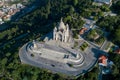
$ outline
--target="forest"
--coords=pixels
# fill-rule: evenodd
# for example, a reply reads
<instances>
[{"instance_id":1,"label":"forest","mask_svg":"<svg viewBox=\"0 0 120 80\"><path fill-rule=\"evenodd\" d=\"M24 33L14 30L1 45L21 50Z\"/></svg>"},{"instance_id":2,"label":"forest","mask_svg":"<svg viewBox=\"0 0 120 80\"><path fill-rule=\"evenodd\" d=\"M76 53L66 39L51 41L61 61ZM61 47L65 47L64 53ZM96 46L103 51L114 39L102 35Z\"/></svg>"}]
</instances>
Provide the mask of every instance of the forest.
<instances>
[{"instance_id":1,"label":"forest","mask_svg":"<svg viewBox=\"0 0 120 80\"><path fill-rule=\"evenodd\" d=\"M18 53L20 48L26 43L33 40L34 39L40 40L41 36L46 34L52 30L57 24L58 21L59 23L60 18L63 18L64 22L69 24L70 28L73 29L79 29L83 26L84 22L81 18L83 17L85 18L89 18L90 16L94 16L95 21L99 18L101 18L97 21L97 25L109 32L112 36L113 37L108 37L111 41L119 45L120 43L120 25L119 27L120 21L120 10L119 12L120 1L118 1L118 3L113 4L109 10L108 5L104 5L100 7L95 5L92 5L93 1L94 0L41 0L41 2L39 6L34 10L28 14L24 16L17 21L11 21L4 23L9 27L1 31L0 32L0 80L66 80L71 79L71 76L67 76L63 74L59 73L54 74L49 71L45 69L42 69L25 64L22 64L19 58L19 57ZM113 71L113 73L104 76L103 80L112 80L110 79L119 80L120 78L120 73L119 75L120 69L120 65L119 67L120 59L120 55L115 54L111 52L110 54L110 58L115 64ZM73 79L75 80L97 80L98 78L99 69L98 68L98 64L96 64L96 66L89 72L76 78ZM118 16L112 17L109 16L103 17L103 11L108 11L111 10L118 14ZM4 25L0 25L0 27L2 26L6 26ZM79 34L76 31L75 34Z\"/></svg>"}]
</instances>

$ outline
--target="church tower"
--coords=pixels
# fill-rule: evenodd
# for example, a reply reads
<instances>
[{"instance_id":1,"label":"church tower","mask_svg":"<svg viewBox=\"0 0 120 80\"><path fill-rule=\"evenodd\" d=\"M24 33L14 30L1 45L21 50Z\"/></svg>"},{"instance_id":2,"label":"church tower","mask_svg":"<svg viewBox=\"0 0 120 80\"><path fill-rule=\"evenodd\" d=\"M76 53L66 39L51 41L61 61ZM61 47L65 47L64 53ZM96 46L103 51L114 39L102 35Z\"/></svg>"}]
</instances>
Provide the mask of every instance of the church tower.
<instances>
[{"instance_id":1,"label":"church tower","mask_svg":"<svg viewBox=\"0 0 120 80\"><path fill-rule=\"evenodd\" d=\"M70 34L69 35L70 30L69 32L69 28L68 24L66 25L67 29L65 32L65 42L68 42Z\"/></svg>"},{"instance_id":2,"label":"church tower","mask_svg":"<svg viewBox=\"0 0 120 80\"><path fill-rule=\"evenodd\" d=\"M72 35L71 37L70 32L69 25L67 23L66 26L62 20L62 17L60 21L60 22L57 27L54 28L53 33L53 40L64 42L71 42L72 40Z\"/></svg>"},{"instance_id":3,"label":"church tower","mask_svg":"<svg viewBox=\"0 0 120 80\"><path fill-rule=\"evenodd\" d=\"M66 30L66 27L62 19L63 18L61 18L58 28L60 30Z\"/></svg>"},{"instance_id":4,"label":"church tower","mask_svg":"<svg viewBox=\"0 0 120 80\"><path fill-rule=\"evenodd\" d=\"M56 39L57 28L55 27L53 31L53 40L57 40Z\"/></svg>"}]
</instances>

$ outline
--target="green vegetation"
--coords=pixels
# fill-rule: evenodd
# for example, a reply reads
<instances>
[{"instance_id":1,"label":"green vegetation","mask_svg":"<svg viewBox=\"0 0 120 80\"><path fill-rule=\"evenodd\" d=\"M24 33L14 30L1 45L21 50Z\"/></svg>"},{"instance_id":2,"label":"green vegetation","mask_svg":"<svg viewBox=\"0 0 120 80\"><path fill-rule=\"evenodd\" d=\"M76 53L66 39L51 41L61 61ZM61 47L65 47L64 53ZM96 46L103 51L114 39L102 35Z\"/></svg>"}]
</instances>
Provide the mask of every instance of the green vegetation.
<instances>
[{"instance_id":1,"label":"green vegetation","mask_svg":"<svg viewBox=\"0 0 120 80\"><path fill-rule=\"evenodd\" d=\"M99 45L103 44L104 40L105 42L105 37L101 36L103 37L99 37L99 38L95 40L95 44L96 43Z\"/></svg>"},{"instance_id":2,"label":"green vegetation","mask_svg":"<svg viewBox=\"0 0 120 80\"><path fill-rule=\"evenodd\" d=\"M110 48L111 44L111 42L109 42L106 47L105 50L108 50Z\"/></svg>"},{"instance_id":3,"label":"green vegetation","mask_svg":"<svg viewBox=\"0 0 120 80\"><path fill-rule=\"evenodd\" d=\"M16 22L7 22L9 28L0 32L0 71L0 79L3 80L7 80L11 79L18 80L56 80L65 80L66 78L69 79L69 78L64 76L64 77L57 74L53 74L49 72L46 70L35 67L30 66L23 64L21 64L18 54L19 50L26 42L31 41L38 38L52 30L54 26L58 25L56 23L60 20L61 16L65 22L69 22L71 28L80 29L82 26L84 22L81 20L79 12L81 9L82 7L83 9L85 8L84 4L82 3L86 3L86 6L88 6L87 3L89 1L82 0L78 0L78 2L76 2L77 0L74 1L74 4L72 1L74 0L68 0L70 1L64 0L58 0L60 1L54 0L41 0L40 6L32 12L31 12L27 15L23 17L19 20ZM83 5L81 8L79 8L80 6L78 5ZM85 79L87 78L83 76L84 80Z\"/></svg>"},{"instance_id":4,"label":"green vegetation","mask_svg":"<svg viewBox=\"0 0 120 80\"><path fill-rule=\"evenodd\" d=\"M82 76L81 76L77 79L75 80L98 80L98 75L99 71L98 66L97 66L93 68L90 72L85 74Z\"/></svg>"},{"instance_id":5,"label":"green vegetation","mask_svg":"<svg viewBox=\"0 0 120 80\"><path fill-rule=\"evenodd\" d=\"M95 29L97 33L97 34L102 35L104 35L103 31L99 28L95 28Z\"/></svg>"},{"instance_id":6,"label":"green vegetation","mask_svg":"<svg viewBox=\"0 0 120 80\"><path fill-rule=\"evenodd\" d=\"M99 26L104 29L108 32L110 33L109 37L112 41L113 42L119 45L120 45L120 35L119 37L120 33L120 28L119 24L120 20L120 16L119 15L117 16L107 16L102 18L97 22L98 26Z\"/></svg>"},{"instance_id":7,"label":"green vegetation","mask_svg":"<svg viewBox=\"0 0 120 80\"><path fill-rule=\"evenodd\" d=\"M3 44L1 43L3 40L7 41L5 40L9 40L18 35L21 33L22 34L22 32L20 32L19 28L18 30L18 27L14 27L16 28L13 28L0 32L0 44Z\"/></svg>"},{"instance_id":8,"label":"green vegetation","mask_svg":"<svg viewBox=\"0 0 120 80\"><path fill-rule=\"evenodd\" d=\"M31 54L31 57L34 57L34 54Z\"/></svg>"},{"instance_id":9,"label":"green vegetation","mask_svg":"<svg viewBox=\"0 0 120 80\"><path fill-rule=\"evenodd\" d=\"M89 44L85 42L80 46L80 50L84 51L89 45L87 45Z\"/></svg>"},{"instance_id":10,"label":"green vegetation","mask_svg":"<svg viewBox=\"0 0 120 80\"><path fill-rule=\"evenodd\" d=\"M21 64L18 54L19 50L26 42L31 41L34 39L40 38L43 35L47 33L52 30L54 26L56 26L61 17L63 17L64 22L68 23L71 29L80 29L84 23L85 22L81 20L81 16L87 18L91 16L94 16L94 20L95 18L96 20L100 17L102 17L98 22L97 23L101 28L105 28L105 30L109 31L113 37L113 42L120 44L120 39L119 37L120 33L119 27L120 19L120 15L116 17L112 17L108 16L109 17L103 17L103 11L107 11L107 8L109 7L104 6L100 8L100 7L91 4L93 0L41 0L40 4L38 8L31 12L27 15L23 17L19 20L14 22L7 22L9 28L6 29L0 32L0 80L12 80L10 79L19 80L64 80L69 79L69 78L65 76L61 76L57 74L53 74L44 69L42 69L35 67L30 66L23 64ZM114 61L115 65L116 65L114 69L114 73L112 73L111 79L118 80L120 79L119 68L120 70L120 60L120 56L115 54L111 54L113 53L109 54L112 55L110 59ZM97 80L98 76L98 67L95 67L93 70L77 78L76 80ZM83 44L85 45L81 45L84 51L86 47L87 49L88 44L86 43ZM119 11L119 4L117 3L114 5L118 6L118 9L114 7L113 8L118 10L115 11ZM77 34L76 32L75 35ZM31 1L33 0L29 0Z\"/></svg>"},{"instance_id":11,"label":"green vegetation","mask_svg":"<svg viewBox=\"0 0 120 80\"><path fill-rule=\"evenodd\" d=\"M117 16L110 16L102 17L102 18L98 20L97 25L103 29L104 29L111 34L109 36L109 40L110 40L119 46L120 46L120 35L119 37L120 33L120 24L119 26L120 20L120 8L119 10L120 5L120 1L118 0L119 1L114 1L113 5L111 7L112 12L118 13L117 14Z\"/></svg>"},{"instance_id":12,"label":"green vegetation","mask_svg":"<svg viewBox=\"0 0 120 80\"><path fill-rule=\"evenodd\" d=\"M112 52L109 52L109 59L113 61L114 65L112 68L112 73L107 75L105 75L103 76L104 80L111 80L111 79L115 80L119 80L120 78L120 73L119 75L120 68L120 64L119 66L120 62L120 55Z\"/></svg>"},{"instance_id":13,"label":"green vegetation","mask_svg":"<svg viewBox=\"0 0 120 80\"><path fill-rule=\"evenodd\" d=\"M74 46L75 49L78 45L78 42L75 41Z\"/></svg>"},{"instance_id":14,"label":"green vegetation","mask_svg":"<svg viewBox=\"0 0 120 80\"><path fill-rule=\"evenodd\" d=\"M72 64L68 64L68 66L73 67L73 65Z\"/></svg>"},{"instance_id":15,"label":"green vegetation","mask_svg":"<svg viewBox=\"0 0 120 80\"><path fill-rule=\"evenodd\" d=\"M113 35L114 39L112 40L120 45L120 25L119 28L115 30L115 32L113 33L114 37Z\"/></svg>"},{"instance_id":16,"label":"green vegetation","mask_svg":"<svg viewBox=\"0 0 120 80\"><path fill-rule=\"evenodd\" d=\"M104 42L105 38L103 37L101 36L103 36L103 32L99 29L94 29L90 30L90 32L86 35L86 39L97 43L98 44L100 44Z\"/></svg>"},{"instance_id":17,"label":"green vegetation","mask_svg":"<svg viewBox=\"0 0 120 80\"><path fill-rule=\"evenodd\" d=\"M90 30L90 31L87 35L86 37L88 40L93 41L95 37L96 35L97 37L97 33L95 29L94 29Z\"/></svg>"},{"instance_id":18,"label":"green vegetation","mask_svg":"<svg viewBox=\"0 0 120 80\"><path fill-rule=\"evenodd\" d=\"M120 15L120 8L119 10L120 6L120 1L118 0L117 2L113 4L111 8L113 11L114 12L115 12Z\"/></svg>"},{"instance_id":19,"label":"green vegetation","mask_svg":"<svg viewBox=\"0 0 120 80\"><path fill-rule=\"evenodd\" d=\"M100 7L102 11L106 12L110 11L109 6L105 4L104 5Z\"/></svg>"},{"instance_id":20,"label":"green vegetation","mask_svg":"<svg viewBox=\"0 0 120 80\"><path fill-rule=\"evenodd\" d=\"M78 31L74 30L76 31L73 31L73 38L78 39L79 37L78 38L79 34L78 36Z\"/></svg>"}]
</instances>

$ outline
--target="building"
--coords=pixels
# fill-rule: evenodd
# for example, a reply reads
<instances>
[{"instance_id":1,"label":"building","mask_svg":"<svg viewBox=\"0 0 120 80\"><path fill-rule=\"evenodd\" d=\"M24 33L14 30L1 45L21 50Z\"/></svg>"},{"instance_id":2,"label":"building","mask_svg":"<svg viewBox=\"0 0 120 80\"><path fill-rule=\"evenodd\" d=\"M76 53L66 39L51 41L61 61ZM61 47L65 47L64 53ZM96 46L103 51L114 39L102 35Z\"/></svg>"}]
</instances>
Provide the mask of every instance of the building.
<instances>
[{"instance_id":1,"label":"building","mask_svg":"<svg viewBox=\"0 0 120 80\"><path fill-rule=\"evenodd\" d=\"M113 62L107 59L109 58L105 57L107 56L101 55L98 60L100 66L101 65L107 67L111 67L109 66L113 65Z\"/></svg>"},{"instance_id":2,"label":"building","mask_svg":"<svg viewBox=\"0 0 120 80\"><path fill-rule=\"evenodd\" d=\"M99 65L106 66L107 66L107 60L108 60L106 56L103 55L99 57Z\"/></svg>"},{"instance_id":3,"label":"building","mask_svg":"<svg viewBox=\"0 0 120 80\"><path fill-rule=\"evenodd\" d=\"M108 59L106 56L102 55L99 57L98 63L99 61L99 66L102 72L102 74L107 74L111 73L112 69L111 71L113 63L113 62L109 60Z\"/></svg>"},{"instance_id":4,"label":"building","mask_svg":"<svg viewBox=\"0 0 120 80\"><path fill-rule=\"evenodd\" d=\"M83 19L85 18L81 19L86 22L85 23L79 33L80 34L84 34L82 33L87 32L91 29L95 28L94 25L94 24L97 22L91 19L85 19L87 18Z\"/></svg>"},{"instance_id":5,"label":"building","mask_svg":"<svg viewBox=\"0 0 120 80\"><path fill-rule=\"evenodd\" d=\"M65 63L72 64L81 65L84 59L83 55L77 51L74 50L70 48L72 46L67 46L67 44L70 44L74 42L74 39L72 37L72 33L70 29L69 28L68 24L65 25L63 21L61 20L63 19L61 19L57 26L57 27L54 28L53 33L53 38L44 43L39 43L35 41L31 42L33 43L29 45L28 51L30 51L35 54L32 54L36 56L40 55L40 57L55 61ZM66 48L70 47L69 48L69 49Z\"/></svg>"},{"instance_id":6,"label":"building","mask_svg":"<svg viewBox=\"0 0 120 80\"><path fill-rule=\"evenodd\" d=\"M112 0L94 0L95 2L107 4L109 5L112 4Z\"/></svg>"},{"instance_id":7,"label":"building","mask_svg":"<svg viewBox=\"0 0 120 80\"><path fill-rule=\"evenodd\" d=\"M65 25L62 20L61 18L61 20L57 27L54 28L53 36L53 40L58 40L64 42L72 42L73 40L72 33L69 28L69 25L67 24Z\"/></svg>"},{"instance_id":8,"label":"building","mask_svg":"<svg viewBox=\"0 0 120 80\"><path fill-rule=\"evenodd\" d=\"M118 49L114 51L116 52L114 53L120 54L120 49Z\"/></svg>"},{"instance_id":9,"label":"building","mask_svg":"<svg viewBox=\"0 0 120 80\"><path fill-rule=\"evenodd\" d=\"M79 33L80 35L84 34L87 29L88 28L83 28L81 29L80 29Z\"/></svg>"}]
</instances>

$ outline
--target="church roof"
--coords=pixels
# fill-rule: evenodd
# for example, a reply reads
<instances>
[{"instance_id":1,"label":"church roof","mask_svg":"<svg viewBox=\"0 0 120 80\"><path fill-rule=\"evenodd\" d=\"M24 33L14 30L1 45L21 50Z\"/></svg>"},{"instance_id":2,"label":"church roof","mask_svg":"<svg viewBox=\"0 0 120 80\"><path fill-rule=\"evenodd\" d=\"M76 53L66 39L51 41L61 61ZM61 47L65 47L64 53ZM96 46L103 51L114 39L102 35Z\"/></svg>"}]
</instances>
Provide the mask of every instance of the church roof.
<instances>
[{"instance_id":1,"label":"church roof","mask_svg":"<svg viewBox=\"0 0 120 80\"><path fill-rule=\"evenodd\" d=\"M58 26L60 30L61 29L64 29L65 31L66 27L61 17L61 20Z\"/></svg>"}]
</instances>

